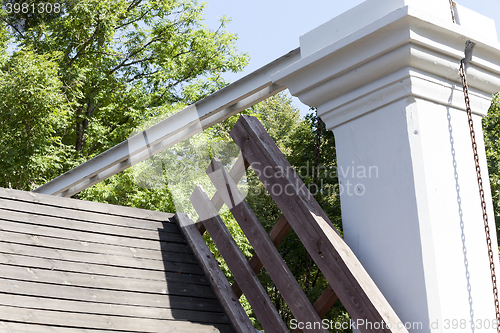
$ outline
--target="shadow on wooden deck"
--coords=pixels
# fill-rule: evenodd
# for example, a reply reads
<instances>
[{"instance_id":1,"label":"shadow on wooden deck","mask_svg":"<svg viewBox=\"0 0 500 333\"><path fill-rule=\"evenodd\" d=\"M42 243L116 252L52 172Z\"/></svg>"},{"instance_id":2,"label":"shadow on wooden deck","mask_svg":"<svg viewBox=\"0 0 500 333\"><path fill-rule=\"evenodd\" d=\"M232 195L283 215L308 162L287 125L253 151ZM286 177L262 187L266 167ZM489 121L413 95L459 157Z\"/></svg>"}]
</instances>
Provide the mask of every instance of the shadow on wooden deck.
<instances>
[{"instance_id":1,"label":"shadow on wooden deck","mask_svg":"<svg viewBox=\"0 0 500 333\"><path fill-rule=\"evenodd\" d=\"M0 188L0 332L25 333L115 333L126 332L137 333L196 332L232 332L233 329L177 225L170 220L171 214L129 208Z\"/></svg>"}]
</instances>

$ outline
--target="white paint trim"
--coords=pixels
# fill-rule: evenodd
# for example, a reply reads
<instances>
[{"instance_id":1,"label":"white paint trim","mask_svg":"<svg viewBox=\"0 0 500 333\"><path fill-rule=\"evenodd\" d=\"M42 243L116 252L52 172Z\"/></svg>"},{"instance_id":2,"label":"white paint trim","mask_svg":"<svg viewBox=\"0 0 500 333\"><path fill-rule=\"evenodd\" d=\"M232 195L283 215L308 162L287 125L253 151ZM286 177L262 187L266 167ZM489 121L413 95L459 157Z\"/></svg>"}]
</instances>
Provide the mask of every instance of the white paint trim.
<instances>
[{"instance_id":1,"label":"white paint trim","mask_svg":"<svg viewBox=\"0 0 500 333\"><path fill-rule=\"evenodd\" d=\"M39 193L69 197L142 161L165 149L198 133L272 96L287 88L273 83L271 79L272 74L299 60L300 56L299 49L296 49L254 72L213 94L201 101L189 106L168 118L125 141L34 190Z\"/></svg>"},{"instance_id":2,"label":"white paint trim","mask_svg":"<svg viewBox=\"0 0 500 333\"><path fill-rule=\"evenodd\" d=\"M317 107L328 100L339 97L345 93L383 77L404 67L411 66L446 78L459 83L458 66L459 62L464 56L465 41L472 38L476 45L472 61L467 70L470 87L479 89L489 93L496 93L500 88L500 66L497 61L500 56L500 44L476 34L472 37L465 28L448 22L436 22L433 18L417 8L405 7L397 10L332 44L326 46L274 75L273 79L276 83L284 85L305 104Z\"/></svg>"},{"instance_id":3,"label":"white paint trim","mask_svg":"<svg viewBox=\"0 0 500 333\"><path fill-rule=\"evenodd\" d=\"M327 102L318 107L320 117L328 124L328 129L331 130L350 120L374 111L398 100L412 97L430 101L442 105L465 111L465 104L463 96L462 87L454 83L438 79L426 73L406 67L386 77L376 81L368 85L352 91L336 99ZM473 112L484 117L492 101L491 96L473 88L469 90Z\"/></svg>"}]
</instances>

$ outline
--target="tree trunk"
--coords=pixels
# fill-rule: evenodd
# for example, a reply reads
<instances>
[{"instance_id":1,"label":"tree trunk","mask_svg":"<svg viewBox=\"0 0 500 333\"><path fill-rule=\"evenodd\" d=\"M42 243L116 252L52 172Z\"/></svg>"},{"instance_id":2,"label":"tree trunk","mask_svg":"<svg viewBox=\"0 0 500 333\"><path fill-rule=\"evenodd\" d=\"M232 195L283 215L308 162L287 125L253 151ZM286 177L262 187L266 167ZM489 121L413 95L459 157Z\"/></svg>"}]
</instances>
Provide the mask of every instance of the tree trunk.
<instances>
[{"instance_id":1,"label":"tree trunk","mask_svg":"<svg viewBox=\"0 0 500 333\"><path fill-rule=\"evenodd\" d=\"M84 113L84 106L79 107L77 111L76 124L76 138L75 149L78 151L84 151L86 140L86 132L89 125L89 121L93 116L95 112L98 107L99 103L96 103L93 99L89 99L87 103L86 111Z\"/></svg>"}]
</instances>

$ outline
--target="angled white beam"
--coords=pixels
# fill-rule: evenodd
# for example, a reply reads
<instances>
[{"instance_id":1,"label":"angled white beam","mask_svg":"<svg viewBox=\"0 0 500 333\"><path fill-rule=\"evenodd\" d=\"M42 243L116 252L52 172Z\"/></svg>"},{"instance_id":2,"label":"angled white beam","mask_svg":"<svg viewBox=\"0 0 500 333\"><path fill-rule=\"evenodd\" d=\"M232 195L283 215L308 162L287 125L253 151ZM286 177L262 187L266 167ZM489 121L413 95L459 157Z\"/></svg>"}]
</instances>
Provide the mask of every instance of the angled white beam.
<instances>
[{"instance_id":1,"label":"angled white beam","mask_svg":"<svg viewBox=\"0 0 500 333\"><path fill-rule=\"evenodd\" d=\"M273 84L271 76L275 73L300 60L300 49L294 50L198 102L189 106L175 114L113 147L99 155L43 185L37 188L32 192L69 197L146 159L161 151L170 147L228 118L272 96L285 89L285 86Z\"/></svg>"}]
</instances>

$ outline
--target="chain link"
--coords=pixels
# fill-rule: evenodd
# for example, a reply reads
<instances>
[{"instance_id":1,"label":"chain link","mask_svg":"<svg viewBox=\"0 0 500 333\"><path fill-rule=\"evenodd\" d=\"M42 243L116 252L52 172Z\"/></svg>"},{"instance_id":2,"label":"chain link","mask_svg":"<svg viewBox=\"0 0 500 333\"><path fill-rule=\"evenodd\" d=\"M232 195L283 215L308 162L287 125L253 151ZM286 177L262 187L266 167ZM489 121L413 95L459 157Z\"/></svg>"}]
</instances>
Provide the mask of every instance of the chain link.
<instances>
[{"instance_id":1,"label":"chain link","mask_svg":"<svg viewBox=\"0 0 500 333\"><path fill-rule=\"evenodd\" d=\"M452 17L453 23L456 23L456 21L454 9L454 4L453 0L449 0L451 13Z\"/></svg>"},{"instance_id":2,"label":"chain link","mask_svg":"<svg viewBox=\"0 0 500 333\"><path fill-rule=\"evenodd\" d=\"M468 87L465 69L465 59L462 59L460 65L460 74L462 81L464 95L470 133L471 138L475 164L477 180L478 184L482 210L483 215L483 219L486 236L488 251L494 299L496 313L497 327L497 332L500 332L500 305L499 301L493 253L492 244L488 219L487 209L480 166L475 133L473 122L469 96L469 89Z\"/></svg>"}]
</instances>

